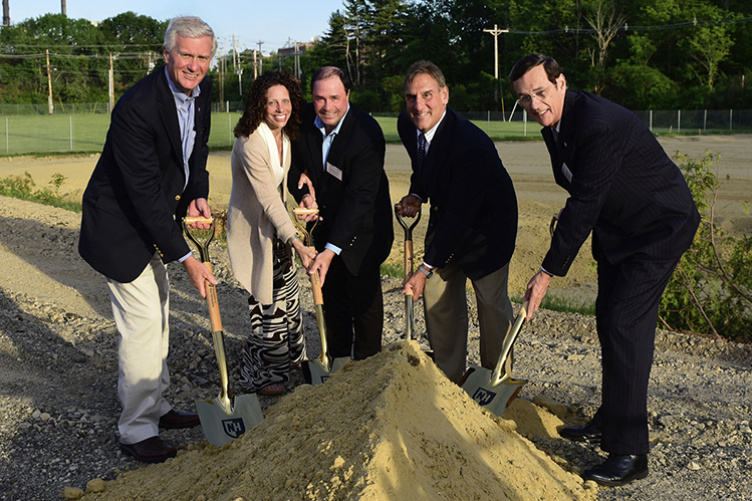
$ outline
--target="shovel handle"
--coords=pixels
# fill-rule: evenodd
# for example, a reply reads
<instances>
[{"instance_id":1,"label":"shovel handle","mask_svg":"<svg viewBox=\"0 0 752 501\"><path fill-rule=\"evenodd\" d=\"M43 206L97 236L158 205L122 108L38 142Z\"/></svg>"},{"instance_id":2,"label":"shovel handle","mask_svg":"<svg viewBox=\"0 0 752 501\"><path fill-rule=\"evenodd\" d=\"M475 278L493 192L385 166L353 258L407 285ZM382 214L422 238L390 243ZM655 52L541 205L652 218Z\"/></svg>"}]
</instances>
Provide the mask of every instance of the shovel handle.
<instances>
[{"instance_id":1,"label":"shovel handle","mask_svg":"<svg viewBox=\"0 0 752 501\"><path fill-rule=\"evenodd\" d=\"M521 307L519 312L513 324L504 339L500 356L491 377L490 383L492 387L500 384L505 380L510 378L512 374L508 374L504 368L515 341L525 320L527 310L529 302L525 301Z\"/></svg>"},{"instance_id":2,"label":"shovel handle","mask_svg":"<svg viewBox=\"0 0 752 501\"><path fill-rule=\"evenodd\" d=\"M207 280L205 282L207 307L208 306L211 325L213 332L218 331L222 331L223 329L217 295L216 286ZM210 261L202 263L205 265L209 272L213 274L213 267Z\"/></svg>"},{"instance_id":3,"label":"shovel handle","mask_svg":"<svg viewBox=\"0 0 752 501\"><path fill-rule=\"evenodd\" d=\"M185 216L184 220L186 224L193 224L200 223L211 224L214 222L214 218L212 217L207 218L202 216Z\"/></svg>"}]
</instances>

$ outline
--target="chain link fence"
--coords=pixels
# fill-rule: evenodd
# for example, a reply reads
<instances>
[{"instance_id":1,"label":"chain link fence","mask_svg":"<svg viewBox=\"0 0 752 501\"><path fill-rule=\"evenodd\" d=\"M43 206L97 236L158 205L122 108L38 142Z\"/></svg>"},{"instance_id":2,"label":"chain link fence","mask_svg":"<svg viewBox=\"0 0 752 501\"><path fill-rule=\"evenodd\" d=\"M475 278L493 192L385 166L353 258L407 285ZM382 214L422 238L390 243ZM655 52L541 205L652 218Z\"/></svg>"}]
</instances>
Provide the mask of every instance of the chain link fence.
<instances>
[{"instance_id":1,"label":"chain link fence","mask_svg":"<svg viewBox=\"0 0 752 501\"><path fill-rule=\"evenodd\" d=\"M47 104L0 104L0 155L12 155L58 153L93 153L100 152L104 144L109 126L109 105L105 103L85 103L67 104L59 103L53 105L52 115ZM752 110L650 110L635 112L650 128L655 134L695 134L752 133ZM509 112L466 112L462 114L489 134L492 139L499 140L529 137L539 138L540 126L529 118L521 108L515 107ZM230 149L234 141L233 130L242 113L242 102L213 103L212 110L212 127L209 144L212 149ZM374 117L378 120L388 142L400 142L396 129L397 113L373 113Z\"/></svg>"}]
</instances>

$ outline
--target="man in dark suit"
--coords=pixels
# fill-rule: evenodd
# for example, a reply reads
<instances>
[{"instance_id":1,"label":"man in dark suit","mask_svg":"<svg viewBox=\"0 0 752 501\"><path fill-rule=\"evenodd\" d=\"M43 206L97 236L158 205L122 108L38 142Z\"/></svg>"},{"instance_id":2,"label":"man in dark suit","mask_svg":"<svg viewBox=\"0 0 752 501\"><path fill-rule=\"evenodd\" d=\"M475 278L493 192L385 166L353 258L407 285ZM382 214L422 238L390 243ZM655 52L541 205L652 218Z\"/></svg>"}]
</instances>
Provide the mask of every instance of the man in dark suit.
<instances>
[{"instance_id":1,"label":"man in dark suit","mask_svg":"<svg viewBox=\"0 0 752 501\"><path fill-rule=\"evenodd\" d=\"M409 195L402 198L398 208L402 216L414 217L423 202L430 202L431 208L423 262L405 284L405 292L417 299L424 291L424 308L429 340L437 366L453 381L458 382L466 369L468 318L465 292L467 279L471 280L476 294L480 332L481 365L493 370L500 354L503 339L514 316L507 290L510 259L514 251L517 227L517 204L513 184L500 159L494 144L484 132L447 107L449 93L442 71L430 61L419 61L408 68L405 80L406 111L398 118L398 132L412 160L413 171Z\"/></svg>"},{"instance_id":2,"label":"man in dark suit","mask_svg":"<svg viewBox=\"0 0 752 501\"><path fill-rule=\"evenodd\" d=\"M338 68L329 66L319 69L312 77L312 104L304 109L299 139L294 147L291 170L288 179L288 188L303 208L319 208L319 221L313 236L318 253L307 272L320 274L322 284L330 355L334 357L354 357L357 361L380 351L383 322L383 305L379 266L388 257L393 239L392 218L387 177L384 170L385 142L380 126L371 116L349 102L349 84L345 74ZM307 185L300 189L299 179L305 173L311 182L315 193L309 193Z\"/></svg>"},{"instance_id":3,"label":"man in dark suit","mask_svg":"<svg viewBox=\"0 0 752 501\"><path fill-rule=\"evenodd\" d=\"M118 423L121 450L141 461L159 462L176 455L176 449L159 437L159 428L182 428L199 424L198 415L175 411L162 395L170 383L166 361L169 341L169 285L165 263L180 261L192 282L205 298L205 282L218 283L207 268L193 257L177 222L185 215L211 217L208 202L207 143L210 129L211 81L204 78L216 49L216 39L210 27L197 17L179 17L171 21L166 32L163 52L166 65L141 80L125 93L114 108L104 149L84 193L79 252L90 265L107 278L114 315L120 337L118 393L123 409Z\"/></svg>"},{"instance_id":4,"label":"man in dark suit","mask_svg":"<svg viewBox=\"0 0 752 501\"><path fill-rule=\"evenodd\" d=\"M525 298L529 300L528 321L537 310L553 276L564 276L583 243L592 230L592 252L598 266L597 329L602 349L602 403L593 420L584 426L563 428L559 433L566 438L578 440L600 439L602 449L610 454L606 462L584 472L584 478L606 485L621 485L648 475L648 455L647 391L660 298L682 254L691 245L700 217L684 178L646 126L635 114L609 101L585 92L568 91L562 70L555 60L541 54L531 54L518 61L511 70L510 79L522 106L543 128L542 133L551 158L555 181L571 194L560 214L551 244L540 269L529 282Z\"/></svg>"}]
</instances>

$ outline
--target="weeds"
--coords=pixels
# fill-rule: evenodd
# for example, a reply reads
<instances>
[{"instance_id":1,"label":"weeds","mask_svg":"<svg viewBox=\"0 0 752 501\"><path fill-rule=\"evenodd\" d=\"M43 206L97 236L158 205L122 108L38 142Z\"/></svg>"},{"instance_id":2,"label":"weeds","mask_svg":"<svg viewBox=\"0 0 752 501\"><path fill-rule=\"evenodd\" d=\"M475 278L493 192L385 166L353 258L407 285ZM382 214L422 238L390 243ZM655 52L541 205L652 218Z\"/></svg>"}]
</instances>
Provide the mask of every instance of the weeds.
<instances>
[{"instance_id":1,"label":"weeds","mask_svg":"<svg viewBox=\"0 0 752 501\"><path fill-rule=\"evenodd\" d=\"M0 195L34 202L42 204L61 208L79 213L81 212L81 203L68 200L63 197L59 192L60 188L67 178L63 175L59 173L54 174L50 182L51 188L44 187L35 190L36 184L28 171L23 176L17 175L4 178L0 178Z\"/></svg>"},{"instance_id":2,"label":"weeds","mask_svg":"<svg viewBox=\"0 0 752 501\"><path fill-rule=\"evenodd\" d=\"M723 184L720 178L720 157L706 151L704 157L697 162L684 155L676 154L702 218L692 246L683 256L663 296L659 316L662 325L669 328L709 334L739 341L752 341L752 238L746 234L738 238L725 234L716 221L716 209L719 191ZM749 212L749 205L745 203L745 210ZM725 182L731 180L727 174Z\"/></svg>"}]
</instances>

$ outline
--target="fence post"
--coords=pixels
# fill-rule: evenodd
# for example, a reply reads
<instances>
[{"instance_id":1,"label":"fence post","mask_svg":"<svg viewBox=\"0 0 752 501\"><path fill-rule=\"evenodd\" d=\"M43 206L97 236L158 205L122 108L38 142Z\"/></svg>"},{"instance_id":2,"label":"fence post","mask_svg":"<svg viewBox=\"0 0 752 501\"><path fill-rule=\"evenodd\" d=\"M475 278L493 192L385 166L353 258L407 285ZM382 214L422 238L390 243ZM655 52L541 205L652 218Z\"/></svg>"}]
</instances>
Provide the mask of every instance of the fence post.
<instances>
[{"instance_id":1,"label":"fence post","mask_svg":"<svg viewBox=\"0 0 752 501\"><path fill-rule=\"evenodd\" d=\"M703 130L706 130L707 124L707 108L706 110L705 108L704 113Z\"/></svg>"},{"instance_id":2,"label":"fence post","mask_svg":"<svg viewBox=\"0 0 752 501\"><path fill-rule=\"evenodd\" d=\"M729 127L730 132L732 129L733 131L733 109L730 109Z\"/></svg>"},{"instance_id":3,"label":"fence post","mask_svg":"<svg viewBox=\"0 0 752 501\"><path fill-rule=\"evenodd\" d=\"M649 110L649 129L652 133L653 132L653 109Z\"/></svg>"},{"instance_id":4,"label":"fence post","mask_svg":"<svg viewBox=\"0 0 752 501\"><path fill-rule=\"evenodd\" d=\"M490 110L488 110L487 113L487 133L489 136L490 138Z\"/></svg>"},{"instance_id":5,"label":"fence post","mask_svg":"<svg viewBox=\"0 0 752 501\"><path fill-rule=\"evenodd\" d=\"M527 116L527 115L526 111L523 107L523 137L526 137Z\"/></svg>"},{"instance_id":6,"label":"fence post","mask_svg":"<svg viewBox=\"0 0 752 501\"><path fill-rule=\"evenodd\" d=\"M69 115L69 127L70 147L70 151L73 151L73 128L72 115Z\"/></svg>"},{"instance_id":7,"label":"fence post","mask_svg":"<svg viewBox=\"0 0 752 501\"><path fill-rule=\"evenodd\" d=\"M9 133L8 126L9 122L7 116L5 119L6 139L6 153L9 154Z\"/></svg>"},{"instance_id":8,"label":"fence post","mask_svg":"<svg viewBox=\"0 0 752 501\"><path fill-rule=\"evenodd\" d=\"M677 133L681 133L681 109L677 110Z\"/></svg>"}]
</instances>

